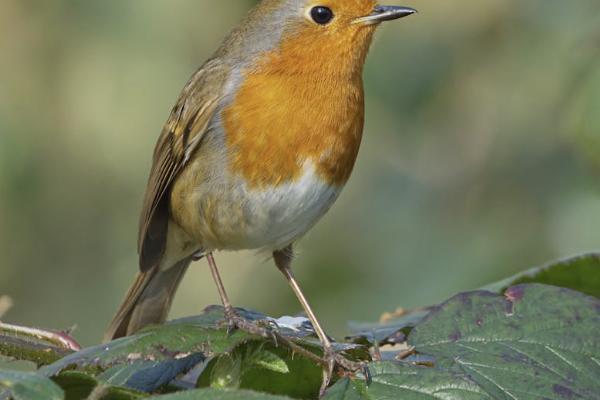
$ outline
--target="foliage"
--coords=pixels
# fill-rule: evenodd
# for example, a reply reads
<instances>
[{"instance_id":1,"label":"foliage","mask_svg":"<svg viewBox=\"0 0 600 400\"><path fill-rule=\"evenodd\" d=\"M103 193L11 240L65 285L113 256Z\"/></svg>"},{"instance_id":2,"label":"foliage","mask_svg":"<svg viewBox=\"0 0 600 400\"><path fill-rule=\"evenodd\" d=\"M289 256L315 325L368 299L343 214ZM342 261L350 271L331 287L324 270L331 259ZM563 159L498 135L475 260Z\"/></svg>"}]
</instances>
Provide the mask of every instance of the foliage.
<instances>
[{"instance_id":1,"label":"foliage","mask_svg":"<svg viewBox=\"0 0 600 400\"><path fill-rule=\"evenodd\" d=\"M0 371L0 388L4 388L9 395L15 400L29 400L33 399L56 400L62 400L64 396L63 390L49 379L35 373L28 373L12 371Z\"/></svg>"},{"instance_id":2,"label":"foliage","mask_svg":"<svg viewBox=\"0 0 600 400\"><path fill-rule=\"evenodd\" d=\"M597 293L589 282L597 282L600 272L600 256L592 254L556 263L531 271L482 290L459 294L439 305L422 309L382 324L359 324L357 332L345 343L337 343L337 350L368 365L368 375L339 376L324 396L329 400L372 400L385 399L426 400L455 398L464 400L567 399L600 399L600 342L596 339L600 326L600 299L581 292ZM317 398L321 382L321 366L314 361L322 354L311 327L304 318L284 318L276 320L255 312L239 309L244 317L272 330L273 338L256 337L240 331L227 333L221 307L210 307L200 316L178 320L162 326L149 328L133 336L74 352L34 373L0 372L0 385L6 389L3 396L19 400L63 399L132 400L151 397L166 400L209 399L246 399L265 400ZM35 361L35 357L27 358L27 352L7 354Z\"/></svg>"}]
</instances>

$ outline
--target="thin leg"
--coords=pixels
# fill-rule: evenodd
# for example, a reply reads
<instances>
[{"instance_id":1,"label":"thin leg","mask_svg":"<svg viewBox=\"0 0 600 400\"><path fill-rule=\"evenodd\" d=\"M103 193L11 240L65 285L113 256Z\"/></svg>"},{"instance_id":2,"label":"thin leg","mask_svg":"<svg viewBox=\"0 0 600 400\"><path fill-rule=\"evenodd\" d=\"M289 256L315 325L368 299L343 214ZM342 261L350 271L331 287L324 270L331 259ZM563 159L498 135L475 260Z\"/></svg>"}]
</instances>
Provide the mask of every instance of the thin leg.
<instances>
[{"instance_id":1,"label":"thin leg","mask_svg":"<svg viewBox=\"0 0 600 400\"><path fill-rule=\"evenodd\" d=\"M272 340L276 346L280 342L287 346L293 351L302 355L318 363L324 363L324 361L314 354L285 337L280 335L278 332L266 329L241 317L233 307L228 297L218 270L213 254L210 253L206 255L212 275L218 290L223 305L225 309L225 316L230 330L240 329L253 335L261 336Z\"/></svg>"},{"instance_id":2,"label":"thin leg","mask_svg":"<svg viewBox=\"0 0 600 400\"><path fill-rule=\"evenodd\" d=\"M272 332L252 322L246 320L239 315L232 305L225 289L212 253L206 255L211 272L219 293L224 309L225 318L228 325L228 332L232 332L237 329L240 329L253 335L261 336L266 338L273 339L274 337Z\"/></svg>"},{"instance_id":3,"label":"thin leg","mask_svg":"<svg viewBox=\"0 0 600 400\"><path fill-rule=\"evenodd\" d=\"M287 249L279 252L275 252L273 256L275 263L279 270L283 273L310 320L324 348L325 352L330 351L333 347L330 340L321 326L312 309L301 289L291 269L291 263L293 256L292 248Z\"/></svg>"},{"instance_id":4,"label":"thin leg","mask_svg":"<svg viewBox=\"0 0 600 400\"><path fill-rule=\"evenodd\" d=\"M363 369L363 365L347 360L342 356L335 353L331 342L317 319L299 285L291 269L291 262L293 258L293 250L291 246L284 250L275 252L273 255L275 263L279 270L283 273L310 320L323 346L325 360L327 365L323 372L323 381L320 394L321 398L330 384L336 365L349 372L355 372Z\"/></svg>"},{"instance_id":5,"label":"thin leg","mask_svg":"<svg viewBox=\"0 0 600 400\"><path fill-rule=\"evenodd\" d=\"M209 266L215 283L217 287L221 301L225 309L226 316L230 316L235 313L235 312L227 294L221 278L212 252L206 255L208 262Z\"/></svg>"}]
</instances>

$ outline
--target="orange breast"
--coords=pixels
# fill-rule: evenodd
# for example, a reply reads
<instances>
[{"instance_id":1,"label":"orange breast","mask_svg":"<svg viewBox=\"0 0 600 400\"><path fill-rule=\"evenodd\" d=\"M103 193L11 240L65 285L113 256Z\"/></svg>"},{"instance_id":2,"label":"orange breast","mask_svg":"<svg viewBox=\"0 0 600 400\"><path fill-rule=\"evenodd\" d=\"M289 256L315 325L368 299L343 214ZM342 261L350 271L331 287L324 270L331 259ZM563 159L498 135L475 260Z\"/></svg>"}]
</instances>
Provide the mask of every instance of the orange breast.
<instances>
[{"instance_id":1,"label":"orange breast","mask_svg":"<svg viewBox=\"0 0 600 400\"><path fill-rule=\"evenodd\" d=\"M362 60L357 60L355 52L340 53L340 46L351 46L353 43L336 43L336 48L313 46L318 39L305 34L284 40L285 44L277 50L267 54L246 76L230 106L224 110L222 115L230 157L230 171L243 177L251 188L262 188L292 181L300 177L305 163L312 162L322 180L332 185L343 185L348 179L354 166L361 140L364 121L364 97L362 85Z\"/></svg>"}]
</instances>

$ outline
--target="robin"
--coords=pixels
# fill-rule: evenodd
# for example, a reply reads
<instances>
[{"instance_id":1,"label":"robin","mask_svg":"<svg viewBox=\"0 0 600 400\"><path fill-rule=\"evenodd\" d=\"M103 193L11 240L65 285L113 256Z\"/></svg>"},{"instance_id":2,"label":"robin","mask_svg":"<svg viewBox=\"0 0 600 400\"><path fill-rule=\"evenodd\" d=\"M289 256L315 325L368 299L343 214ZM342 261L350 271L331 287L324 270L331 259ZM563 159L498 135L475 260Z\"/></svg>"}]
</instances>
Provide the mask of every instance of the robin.
<instances>
[{"instance_id":1,"label":"robin","mask_svg":"<svg viewBox=\"0 0 600 400\"><path fill-rule=\"evenodd\" d=\"M257 327L240 317L229 301L214 260L213 252L256 249L272 254L277 267L286 277L312 323L324 349L324 358L327 362L326 382L336 366L347 369L349 363L334 352L331 343L314 314L292 273L293 245L329 210L350 177L360 146L364 122L363 66L376 28L383 22L409 16L417 11L406 7L378 5L374 0L262 0L228 37L214 55L191 78L173 109L156 146L139 227L139 273L106 333L107 340L132 334L148 325L164 323L179 283L192 261L206 257L231 327L261 332Z\"/></svg>"}]
</instances>

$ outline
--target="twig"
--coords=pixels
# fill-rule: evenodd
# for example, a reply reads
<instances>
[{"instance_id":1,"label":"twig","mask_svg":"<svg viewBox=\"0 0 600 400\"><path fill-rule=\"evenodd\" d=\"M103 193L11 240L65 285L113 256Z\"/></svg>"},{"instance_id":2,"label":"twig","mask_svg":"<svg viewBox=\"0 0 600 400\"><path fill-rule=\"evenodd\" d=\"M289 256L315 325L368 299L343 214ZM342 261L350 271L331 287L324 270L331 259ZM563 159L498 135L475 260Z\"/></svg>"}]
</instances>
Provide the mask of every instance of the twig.
<instances>
[{"instance_id":1,"label":"twig","mask_svg":"<svg viewBox=\"0 0 600 400\"><path fill-rule=\"evenodd\" d=\"M297 353L317 363L322 366L326 367L329 364L323 359L312 352L297 344L288 338L284 336L275 329L268 328L264 328L243 319L244 318L240 318L236 322L238 328L252 335L263 337L272 341L277 348L281 344L290 349L292 352Z\"/></svg>"},{"instance_id":2,"label":"twig","mask_svg":"<svg viewBox=\"0 0 600 400\"><path fill-rule=\"evenodd\" d=\"M297 353L313 361L322 366L326 367L328 366L328 362L322 358L318 356L312 352L299 345L277 332L272 332L276 340L275 344L279 343L283 344L295 353Z\"/></svg>"}]
</instances>

